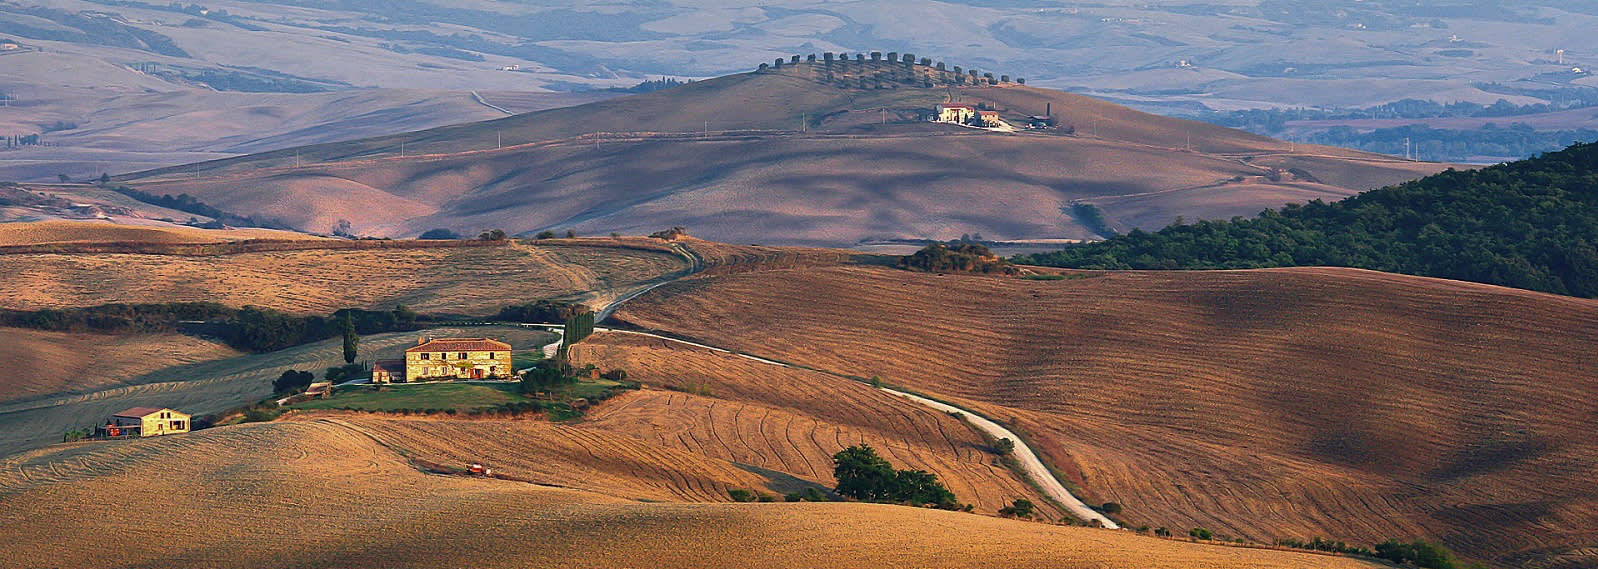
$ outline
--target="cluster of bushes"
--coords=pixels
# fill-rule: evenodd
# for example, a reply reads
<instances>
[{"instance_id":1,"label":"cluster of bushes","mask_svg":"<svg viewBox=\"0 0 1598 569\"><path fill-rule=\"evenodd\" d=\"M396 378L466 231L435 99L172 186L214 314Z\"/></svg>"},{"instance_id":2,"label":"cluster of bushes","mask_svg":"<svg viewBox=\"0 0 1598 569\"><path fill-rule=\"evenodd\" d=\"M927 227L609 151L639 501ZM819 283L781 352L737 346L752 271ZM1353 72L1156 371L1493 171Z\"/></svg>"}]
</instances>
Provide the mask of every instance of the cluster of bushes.
<instances>
[{"instance_id":1,"label":"cluster of bushes","mask_svg":"<svg viewBox=\"0 0 1598 569\"><path fill-rule=\"evenodd\" d=\"M1067 247L1061 251L1016 257L1017 262L1084 269L1230 269L1297 266L1339 266L1470 281L1590 298L1598 296L1598 173L1598 144L1588 143L1532 159L1471 171L1451 171L1392 187L1372 191L1331 204L1318 201L1263 212L1256 218L1174 225L1153 233L1137 231L1099 242Z\"/></svg>"},{"instance_id":2,"label":"cluster of bushes","mask_svg":"<svg viewBox=\"0 0 1598 569\"><path fill-rule=\"evenodd\" d=\"M503 307L493 318L499 321L533 323L561 323L566 322L579 315L591 311L586 305L559 301L540 300L532 303Z\"/></svg>"},{"instance_id":3,"label":"cluster of bushes","mask_svg":"<svg viewBox=\"0 0 1598 569\"><path fill-rule=\"evenodd\" d=\"M1393 539L1387 540L1373 547L1353 546L1341 541L1326 540L1319 537L1315 537L1307 541L1285 538L1276 540L1276 545L1301 549L1378 558L1400 565L1419 567L1423 569L1457 569L1461 566L1450 551L1442 546L1422 541L1405 542Z\"/></svg>"},{"instance_id":4,"label":"cluster of bushes","mask_svg":"<svg viewBox=\"0 0 1598 569\"><path fill-rule=\"evenodd\" d=\"M897 503L919 506L928 506L951 510L970 509L956 501L956 496L938 481L936 475L920 470L895 470L887 460L880 457L869 445L862 444L846 448L832 456L835 463L834 475L838 482L836 492L843 496L867 501Z\"/></svg>"},{"instance_id":5,"label":"cluster of bushes","mask_svg":"<svg viewBox=\"0 0 1598 569\"><path fill-rule=\"evenodd\" d=\"M302 391L309 387L315 380L315 374L308 371L300 371L291 369L283 372L278 379L273 382L273 392L277 394L298 392Z\"/></svg>"},{"instance_id":6,"label":"cluster of bushes","mask_svg":"<svg viewBox=\"0 0 1598 569\"><path fill-rule=\"evenodd\" d=\"M1024 498L1013 500L1011 505L1002 508L998 510L998 514L1005 517L1030 518L1034 512L1036 506L1031 501Z\"/></svg>"},{"instance_id":7,"label":"cluster of bushes","mask_svg":"<svg viewBox=\"0 0 1598 569\"><path fill-rule=\"evenodd\" d=\"M948 244L936 243L928 246L910 255L900 257L898 265L903 268L935 272L947 272L1000 273L1009 274L1015 271L1013 266L993 253L984 245L966 242L953 242Z\"/></svg>"}]
</instances>

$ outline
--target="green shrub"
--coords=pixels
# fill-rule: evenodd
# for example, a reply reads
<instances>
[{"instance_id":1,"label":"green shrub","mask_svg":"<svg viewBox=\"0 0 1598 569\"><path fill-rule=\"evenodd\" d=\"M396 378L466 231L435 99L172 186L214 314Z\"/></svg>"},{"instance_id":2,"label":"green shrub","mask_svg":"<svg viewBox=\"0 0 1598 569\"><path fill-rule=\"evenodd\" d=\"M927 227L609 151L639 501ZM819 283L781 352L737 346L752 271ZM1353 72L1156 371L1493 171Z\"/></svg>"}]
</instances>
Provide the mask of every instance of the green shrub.
<instances>
[{"instance_id":1,"label":"green shrub","mask_svg":"<svg viewBox=\"0 0 1598 569\"><path fill-rule=\"evenodd\" d=\"M1029 500L1023 498L1021 499L1016 499L1011 505L1001 508L998 512L1000 516L1023 518L1030 518L1034 511L1035 505Z\"/></svg>"},{"instance_id":2,"label":"green shrub","mask_svg":"<svg viewBox=\"0 0 1598 569\"><path fill-rule=\"evenodd\" d=\"M1213 532L1204 528L1192 528L1189 533L1190 537L1203 540L1211 540L1214 536Z\"/></svg>"},{"instance_id":3,"label":"green shrub","mask_svg":"<svg viewBox=\"0 0 1598 569\"><path fill-rule=\"evenodd\" d=\"M754 493L745 489L729 489L728 492L729 497L736 502L752 502L756 500L756 497Z\"/></svg>"},{"instance_id":4,"label":"green shrub","mask_svg":"<svg viewBox=\"0 0 1598 569\"><path fill-rule=\"evenodd\" d=\"M1119 514L1123 511L1123 507L1119 503L1113 502L1106 502L1101 506L1100 510L1106 514L1114 515Z\"/></svg>"}]
</instances>

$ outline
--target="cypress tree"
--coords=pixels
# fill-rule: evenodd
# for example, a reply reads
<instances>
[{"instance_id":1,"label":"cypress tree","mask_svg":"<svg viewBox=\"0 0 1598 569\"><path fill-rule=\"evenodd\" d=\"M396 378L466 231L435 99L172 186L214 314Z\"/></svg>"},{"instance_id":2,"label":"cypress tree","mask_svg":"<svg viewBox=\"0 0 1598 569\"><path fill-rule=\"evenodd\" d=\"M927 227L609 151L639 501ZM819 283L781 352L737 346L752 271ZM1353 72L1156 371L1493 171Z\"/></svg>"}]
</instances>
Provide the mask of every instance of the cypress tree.
<instances>
[{"instance_id":1,"label":"cypress tree","mask_svg":"<svg viewBox=\"0 0 1598 569\"><path fill-rule=\"evenodd\" d=\"M346 312L343 325L343 357L345 362L349 364L353 363L357 357L359 338L350 312Z\"/></svg>"}]
</instances>

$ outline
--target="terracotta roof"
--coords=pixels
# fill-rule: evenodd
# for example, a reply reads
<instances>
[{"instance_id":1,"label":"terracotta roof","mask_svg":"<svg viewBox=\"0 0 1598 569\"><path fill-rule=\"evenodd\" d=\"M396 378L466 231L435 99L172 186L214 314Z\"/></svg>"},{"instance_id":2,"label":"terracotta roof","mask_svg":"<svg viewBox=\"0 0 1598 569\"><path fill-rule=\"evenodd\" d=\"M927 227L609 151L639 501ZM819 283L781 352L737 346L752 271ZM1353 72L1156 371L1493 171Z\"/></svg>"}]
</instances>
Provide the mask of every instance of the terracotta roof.
<instances>
[{"instance_id":1,"label":"terracotta roof","mask_svg":"<svg viewBox=\"0 0 1598 569\"><path fill-rule=\"evenodd\" d=\"M483 351L511 351L510 344L487 338L447 338L428 341L420 345L407 349L405 353L426 352L460 352Z\"/></svg>"},{"instance_id":2,"label":"terracotta roof","mask_svg":"<svg viewBox=\"0 0 1598 569\"><path fill-rule=\"evenodd\" d=\"M983 110L978 113L983 116L999 116L999 111Z\"/></svg>"},{"instance_id":3,"label":"terracotta roof","mask_svg":"<svg viewBox=\"0 0 1598 569\"><path fill-rule=\"evenodd\" d=\"M115 414L113 417L140 418L165 410L164 408L148 407L134 407Z\"/></svg>"},{"instance_id":4,"label":"terracotta roof","mask_svg":"<svg viewBox=\"0 0 1598 569\"><path fill-rule=\"evenodd\" d=\"M944 109L975 109L971 105L965 104L944 103L939 105L939 108Z\"/></svg>"},{"instance_id":5,"label":"terracotta roof","mask_svg":"<svg viewBox=\"0 0 1598 569\"><path fill-rule=\"evenodd\" d=\"M405 360L399 359L390 359L388 360L379 360L373 363L373 371L383 371L403 373L405 370Z\"/></svg>"}]
</instances>

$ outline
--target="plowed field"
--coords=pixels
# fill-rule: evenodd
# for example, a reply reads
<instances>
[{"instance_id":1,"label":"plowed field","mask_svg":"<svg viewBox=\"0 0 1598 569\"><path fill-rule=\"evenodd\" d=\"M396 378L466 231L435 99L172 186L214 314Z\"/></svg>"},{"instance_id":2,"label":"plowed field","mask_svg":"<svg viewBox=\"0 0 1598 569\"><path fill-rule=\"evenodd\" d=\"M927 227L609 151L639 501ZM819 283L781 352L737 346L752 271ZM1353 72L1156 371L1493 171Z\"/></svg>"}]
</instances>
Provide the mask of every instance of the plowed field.
<instances>
[{"instance_id":1,"label":"plowed field","mask_svg":"<svg viewBox=\"0 0 1598 569\"><path fill-rule=\"evenodd\" d=\"M920 567L1061 566L1113 569L1286 569L1374 567L1354 560L1287 552L1210 546L1140 537L1128 533L1020 522L976 515L870 504L666 504L628 501L595 493L545 487L514 481L427 475L365 431L331 421L293 421L228 427L161 439L57 447L0 460L0 566L127 567L421 567L465 566L491 568L564 567L858 567L892 565Z\"/></svg>"},{"instance_id":2,"label":"plowed field","mask_svg":"<svg viewBox=\"0 0 1598 569\"><path fill-rule=\"evenodd\" d=\"M993 513L1017 498L1027 498L1040 505L1040 515L1057 519L1060 514L995 459L984 440L960 420L878 392L863 384L814 372L779 368L742 358L650 338L603 332L576 345L573 356L581 363L594 363L605 369L624 368L631 378L654 388L603 403L583 425L641 438L649 444L753 466L798 478L781 490L796 491L795 483L834 487L831 456L843 448L863 442L871 445L898 467L920 469L937 474L961 501L974 504L978 512ZM692 390L695 394L659 389Z\"/></svg>"},{"instance_id":3,"label":"plowed field","mask_svg":"<svg viewBox=\"0 0 1598 569\"><path fill-rule=\"evenodd\" d=\"M1598 472L1598 377L1592 348L1598 338L1598 302L1472 284L1342 269L1092 274L1082 279L1045 282L848 267L739 274L700 278L662 287L624 307L618 319L750 353L855 376L881 375L889 382L955 400L1028 431L1035 447L1085 490L1085 499L1123 502L1127 521L1180 528L1200 526L1261 541L1319 535L1366 544L1395 536L1436 538L1473 556L1504 561L1520 553L1587 546L1598 537L1598 494L1589 482Z\"/></svg>"}]
</instances>

